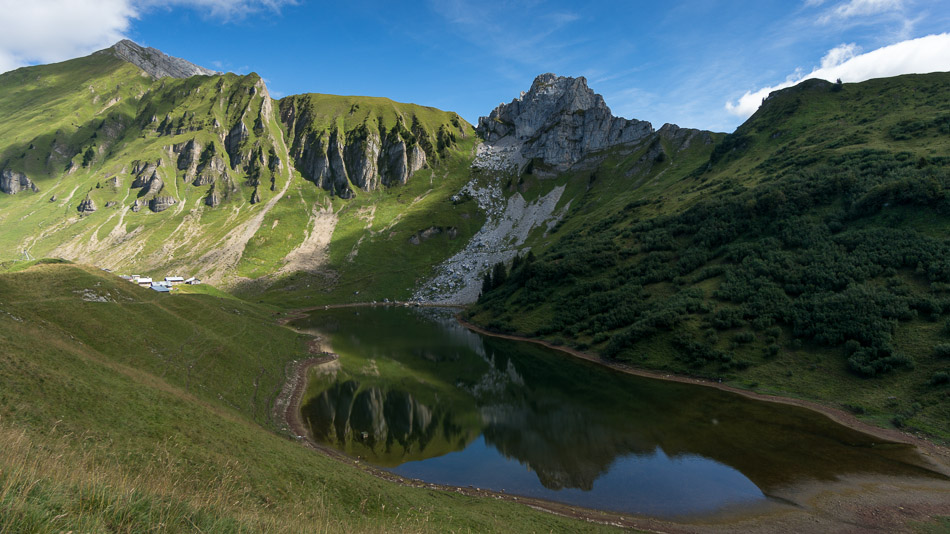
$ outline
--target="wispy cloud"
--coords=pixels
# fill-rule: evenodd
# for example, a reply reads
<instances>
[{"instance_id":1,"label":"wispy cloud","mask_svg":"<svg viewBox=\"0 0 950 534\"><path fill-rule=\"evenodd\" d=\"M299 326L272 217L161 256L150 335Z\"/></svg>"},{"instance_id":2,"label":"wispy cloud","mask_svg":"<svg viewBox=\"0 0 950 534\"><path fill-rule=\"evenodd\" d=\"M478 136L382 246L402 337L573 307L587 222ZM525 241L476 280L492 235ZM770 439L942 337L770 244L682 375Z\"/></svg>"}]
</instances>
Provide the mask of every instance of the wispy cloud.
<instances>
[{"instance_id":1,"label":"wispy cloud","mask_svg":"<svg viewBox=\"0 0 950 534\"><path fill-rule=\"evenodd\" d=\"M893 76L911 73L926 73L940 71L950 71L950 33L942 33L904 41L858 55L858 48L853 44L843 44L829 51L822 59L820 65L807 74L797 72L789 75L785 82L746 93L735 102L727 102L724 107L731 114L745 118L753 114L758 108L763 100L771 92L794 85L804 80L817 78L832 81L839 79L845 82L859 82L874 78Z\"/></svg>"},{"instance_id":2,"label":"wispy cloud","mask_svg":"<svg viewBox=\"0 0 950 534\"><path fill-rule=\"evenodd\" d=\"M299 4L298 0L129 0L141 9L174 8L186 8L198 11L209 18L224 22L229 22L243 19L251 15L267 12L279 13L283 6Z\"/></svg>"},{"instance_id":3,"label":"wispy cloud","mask_svg":"<svg viewBox=\"0 0 950 534\"><path fill-rule=\"evenodd\" d=\"M822 23L826 23L838 20L848 19L898 11L902 11L904 7L904 0L849 0L838 5L823 15L818 21Z\"/></svg>"},{"instance_id":4,"label":"wispy cloud","mask_svg":"<svg viewBox=\"0 0 950 534\"><path fill-rule=\"evenodd\" d=\"M549 9L541 2L527 0L511 2L484 2L476 0L430 0L431 9L457 30L470 43L502 59L523 64L534 64L566 54L577 42L577 38L563 38L562 31L580 18L579 14L568 10Z\"/></svg>"}]
</instances>

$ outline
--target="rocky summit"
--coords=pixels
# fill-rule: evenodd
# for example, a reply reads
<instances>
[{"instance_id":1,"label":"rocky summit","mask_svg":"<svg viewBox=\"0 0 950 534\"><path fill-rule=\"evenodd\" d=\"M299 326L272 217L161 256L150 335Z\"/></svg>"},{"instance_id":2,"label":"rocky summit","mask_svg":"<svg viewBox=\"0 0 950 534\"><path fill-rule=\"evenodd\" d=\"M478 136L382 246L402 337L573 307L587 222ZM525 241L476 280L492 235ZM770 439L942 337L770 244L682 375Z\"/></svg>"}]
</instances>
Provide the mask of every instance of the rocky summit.
<instances>
[{"instance_id":1,"label":"rocky summit","mask_svg":"<svg viewBox=\"0 0 950 534\"><path fill-rule=\"evenodd\" d=\"M648 121L632 120L614 116L601 95L590 89L585 78L562 77L548 73L537 76L529 91L507 104L501 104L486 117L479 117L477 131L485 141L475 166L497 170L520 169L536 159L555 172L562 172L570 168L590 154L614 146L637 142L655 131Z\"/></svg>"},{"instance_id":2,"label":"rocky summit","mask_svg":"<svg viewBox=\"0 0 950 534\"><path fill-rule=\"evenodd\" d=\"M180 58L169 56L154 48L148 47L143 47L132 41L126 39L120 41L111 47L100 52L114 55L137 66L154 78L170 77L175 78L186 78L197 75L204 75L208 76L221 74L215 71L199 66Z\"/></svg>"}]
</instances>

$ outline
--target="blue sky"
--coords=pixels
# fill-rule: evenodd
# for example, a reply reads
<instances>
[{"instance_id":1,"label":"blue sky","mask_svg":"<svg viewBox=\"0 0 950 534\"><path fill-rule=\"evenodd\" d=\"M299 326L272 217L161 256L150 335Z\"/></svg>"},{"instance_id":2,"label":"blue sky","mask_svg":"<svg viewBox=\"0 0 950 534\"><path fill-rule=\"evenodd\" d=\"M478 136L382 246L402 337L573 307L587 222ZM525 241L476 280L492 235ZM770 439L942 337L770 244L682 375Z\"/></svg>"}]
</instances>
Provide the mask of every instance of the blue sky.
<instances>
[{"instance_id":1,"label":"blue sky","mask_svg":"<svg viewBox=\"0 0 950 534\"><path fill-rule=\"evenodd\" d=\"M607 1L598 2L449 0L414 2L271 0L45 0L0 0L0 70L83 55L125 37L210 68L263 75L274 97L305 92L382 96L456 111L471 122L528 89L535 75L546 72L587 77L590 86L605 97L614 114L651 121L657 128L665 123L730 132L748 116L768 91L811 74L853 81L875 76L950 69L950 2L933 0L879 0L691 1L671 2Z\"/></svg>"}]
</instances>

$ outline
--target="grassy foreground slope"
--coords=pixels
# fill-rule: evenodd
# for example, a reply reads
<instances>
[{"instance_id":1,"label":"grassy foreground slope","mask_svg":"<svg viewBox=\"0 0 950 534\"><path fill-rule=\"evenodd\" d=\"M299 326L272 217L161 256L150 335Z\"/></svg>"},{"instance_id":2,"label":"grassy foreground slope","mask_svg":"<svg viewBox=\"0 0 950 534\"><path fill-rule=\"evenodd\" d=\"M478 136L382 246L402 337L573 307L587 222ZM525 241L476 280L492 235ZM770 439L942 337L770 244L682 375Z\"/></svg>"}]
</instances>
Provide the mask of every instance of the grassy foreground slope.
<instances>
[{"instance_id":1,"label":"grassy foreground slope","mask_svg":"<svg viewBox=\"0 0 950 534\"><path fill-rule=\"evenodd\" d=\"M274 324L272 311L234 299L200 295L163 295L132 285L100 270L70 264L43 262L0 275L0 475L0 532L167 532L190 531L213 532L361 532L572 531L597 528L510 503L398 486L378 479L277 435L269 411L288 361L307 356L301 335Z\"/></svg>"},{"instance_id":2,"label":"grassy foreground slope","mask_svg":"<svg viewBox=\"0 0 950 534\"><path fill-rule=\"evenodd\" d=\"M603 166L592 173L585 196L575 203L550 243L487 284L490 289L468 315L496 330L541 337L642 367L724 379L735 385L813 399L841 406L881 424L920 430L941 440L950 439L950 200L950 73L935 73L840 85L812 80L772 95L752 118L716 145L706 160L693 167L672 168L648 188L625 180L624 166Z\"/></svg>"}]
</instances>

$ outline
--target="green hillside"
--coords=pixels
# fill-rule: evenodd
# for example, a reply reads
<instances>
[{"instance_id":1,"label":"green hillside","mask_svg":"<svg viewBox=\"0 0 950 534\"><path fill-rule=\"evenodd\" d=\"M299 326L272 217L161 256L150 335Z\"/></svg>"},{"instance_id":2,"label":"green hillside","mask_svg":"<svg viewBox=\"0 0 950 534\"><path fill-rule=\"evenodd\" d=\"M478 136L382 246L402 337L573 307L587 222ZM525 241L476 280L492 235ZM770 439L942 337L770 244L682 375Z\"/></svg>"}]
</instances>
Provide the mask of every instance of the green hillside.
<instances>
[{"instance_id":1,"label":"green hillside","mask_svg":"<svg viewBox=\"0 0 950 534\"><path fill-rule=\"evenodd\" d=\"M311 298L346 300L362 288L378 288L379 297L405 298L428 268L461 247L480 225L474 206L457 206L447 200L466 182L475 140L472 128L453 113L376 98L305 95L274 101L258 74L155 79L107 51L58 64L28 67L0 75L0 171L24 185L0 195L0 261L36 257L61 257L132 274L196 276L250 296L270 291L275 301L308 304ZM301 152L316 153L313 142L333 131L350 142L346 154L349 198L343 200L298 171L294 165ZM388 132L408 156L400 168L397 154L390 150L376 157L358 144L369 133ZM435 225L453 229L453 237L409 246L410 237ZM289 105L307 115L306 125L288 132L279 112ZM398 269L377 270L379 259L395 253L403 259ZM376 175L369 183L357 185L354 167ZM400 180L387 183L400 170Z\"/></svg>"},{"instance_id":2,"label":"green hillside","mask_svg":"<svg viewBox=\"0 0 950 534\"><path fill-rule=\"evenodd\" d=\"M839 85L813 80L772 95L752 118L713 147L705 160L671 167L661 176L637 183L623 177L630 163L608 161L592 172L569 178L586 187L549 241L539 241L532 255L497 273L468 317L496 330L537 336L641 367L723 379L735 385L813 399L847 408L882 425L912 428L948 440L950 380L950 196L950 98L946 91L950 74L938 72Z\"/></svg>"},{"instance_id":3,"label":"green hillside","mask_svg":"<svg viewBox=\"0 0 950 534\"><path fill-rule=\"evenodd\" d=\"M180 532L299 532L308 531L363 532L576 531L601 529L512 503L397 485L377 478L281 436L269 411L283 380L287 362L307 356L304 337L275 323L274 312L233 299L201 295L163 295L128 283L96 269L69 264L41 262L0 276L0 449L0 532Z\"/></svg>"}]
</instances>

